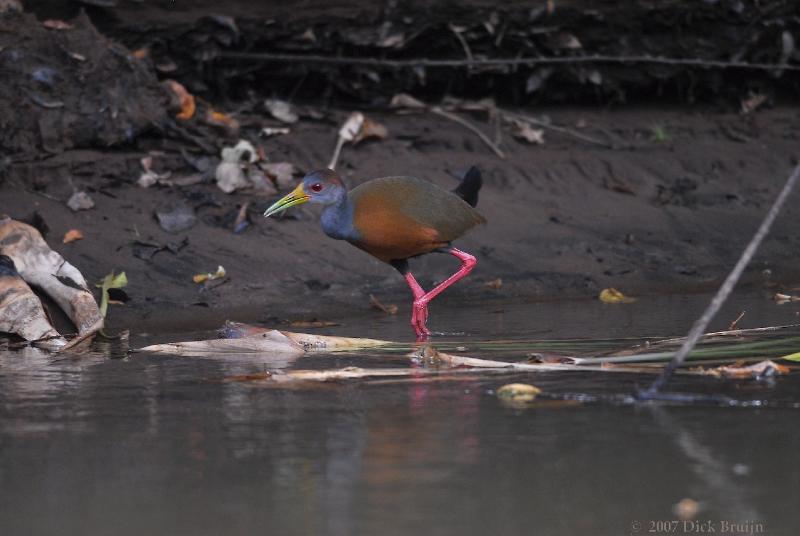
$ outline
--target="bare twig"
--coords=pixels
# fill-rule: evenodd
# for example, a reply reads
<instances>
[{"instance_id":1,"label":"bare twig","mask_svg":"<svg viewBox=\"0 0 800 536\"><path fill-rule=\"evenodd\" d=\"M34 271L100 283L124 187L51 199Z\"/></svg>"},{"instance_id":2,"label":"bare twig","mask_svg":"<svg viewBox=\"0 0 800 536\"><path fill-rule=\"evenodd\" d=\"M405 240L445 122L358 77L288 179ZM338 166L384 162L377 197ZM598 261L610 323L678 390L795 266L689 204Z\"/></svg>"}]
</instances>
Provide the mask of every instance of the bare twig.
<instances>
[{"instance_id":1,"label":"bare twig","mask_svg":"<svg viewBox=\"0 0 800 536\"><path fill-rule=\"evenodd\" d=\"M705 329L724 303L760 245L785 202L800 177L800 165L797 165L762 222L757 231L744 250L735 266L717 292L700 318L695 322L683 344L673 358L647 390L638 393L638 397L645 400L657 398L660 391L674 372L685 360L688 355L703 335Z\"/></svg>"},{"instance_id":2,"label":"bare twig","mask_svg":"<svg viewBox=\"0 0 800 536\"><path fill-rule=\"evenodd\" d=\"M746 312L747 311L742 311L737 317L737 318L730 323L728 329L730 331L735 330L738 323L744 316Z\"/></svg>"},{"instance_id":3,"label":"bare twig","mask_svg":"<svg viewBox=\"0 0 800 536\"><path fill-rule=\"evenodd\" d=\"M474 60L471 50L467 42L461 34L461 32L452 24L447 25L451 31L459 41L465 53L466 59L468 62L472 63Z\"/></svg>"},{"instance_id":4,"label":"bare twig","mask_svg":"<svg viewBox=\"0 0 800 536\"><path fill-rule=\"evenodd\" d=\"M477 127L468 121L455 114L446 111L438 106L430 107L431 112L456 122L467 128L477 135L497 156L503 159L505 158L504 152L487 136Z\"/></svg>"},{"instance_id":5,"label":"bare twig","mask_svg":"<svg viewBox=\"0 0 800 536\"><path fill-rule=\"evenodd\" d=\"M285 53L221 52L220 58L281 62L298 62L396 68L410 68L421 67L432 68L532 66L550 64L583 64L600 63L623 64L651 64L689 66L707 68L760 70L773 71L778 69L800 71L800 65L794 65L767 63L753 63L742 61L711 60L699 58L677 58L642 55L622 56L595 55L575 56L467 59L395 59L314 55Z\"/></svg>"}]
</instances>

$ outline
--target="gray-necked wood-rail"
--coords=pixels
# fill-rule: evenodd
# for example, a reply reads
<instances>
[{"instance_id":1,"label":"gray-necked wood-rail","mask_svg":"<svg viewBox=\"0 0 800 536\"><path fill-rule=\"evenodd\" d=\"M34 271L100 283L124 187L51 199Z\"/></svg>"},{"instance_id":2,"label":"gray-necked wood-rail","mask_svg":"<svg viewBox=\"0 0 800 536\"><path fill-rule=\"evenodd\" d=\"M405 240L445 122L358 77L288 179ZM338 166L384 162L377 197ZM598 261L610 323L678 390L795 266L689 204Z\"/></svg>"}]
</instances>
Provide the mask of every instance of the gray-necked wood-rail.
<instances>
[{"instance_id":1,"label":"gray-necked wood-rail","mask_svg":"<svg viewBox=\"0 0 800 536\"><path fill-rule=\"evenodd\" d=\"M447 288L471 272L476 263L475 257L452 246L452 242L473 227L486 221L474 208L482 182L480 172L472 166L454 191L447 191L427 181L407 176L384 177L367 181L348 192L340 176L331 169L316 170L306 175L296 189L269 207L264 215L268 217L293 206L308 202L324 205L321 220L322 228L327 235L335 239L345 240L397 269L405 278L414 296L411 321L418 340L425 340L431 335L426 326L429 302ZM461 266L457 272L426 293L409 270L408 259L432 252L450 253L461 261Z\"/></svg>"}]
</instances>

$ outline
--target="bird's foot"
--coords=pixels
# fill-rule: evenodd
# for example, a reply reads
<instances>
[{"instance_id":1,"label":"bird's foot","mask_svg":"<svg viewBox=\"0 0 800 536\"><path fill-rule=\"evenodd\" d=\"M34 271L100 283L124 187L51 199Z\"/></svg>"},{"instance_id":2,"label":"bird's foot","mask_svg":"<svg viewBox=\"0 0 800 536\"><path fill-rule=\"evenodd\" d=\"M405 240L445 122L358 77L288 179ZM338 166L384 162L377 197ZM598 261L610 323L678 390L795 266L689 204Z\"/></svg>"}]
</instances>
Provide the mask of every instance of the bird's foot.
<instances>
[{"instance_id":1,"label":"bird's foot","mask_svg":"<svg viewBox=\"0 0 800 536\"><path fill-rule=\"evenodd\" d=\"M431 333L426 326L426 322L428 317L427 303L420 300L414 302L412 312L411 324L415 331L417 338L417 342L427 341Z\"/></svg>"}]
</instances>

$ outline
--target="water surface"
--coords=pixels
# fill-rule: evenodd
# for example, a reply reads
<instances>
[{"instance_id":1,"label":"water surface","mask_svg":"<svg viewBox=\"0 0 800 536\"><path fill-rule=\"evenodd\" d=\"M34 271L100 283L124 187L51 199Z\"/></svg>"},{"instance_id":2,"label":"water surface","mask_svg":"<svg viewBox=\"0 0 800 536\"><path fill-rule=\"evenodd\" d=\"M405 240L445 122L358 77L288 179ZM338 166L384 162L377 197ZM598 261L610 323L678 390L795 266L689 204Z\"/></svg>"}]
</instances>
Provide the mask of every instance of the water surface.
<instances>
[{"instance_id":1,"label":"water surface","mask_svg":"<svg viewBox=\"0 0 800 536\"><path fill-rule=\"evenodd\" d=\"M761 407L743 407L547 403L527 409L510 408L498 401L493 389L511 381L534 383L548 393L617 396L648 384L650 375L582 372L476 376L440 381L371 381L277 389L260 382L223 382L223 378L273 367L268 361L127 355L117 343L105 343L83 358L53 357L32 348L0 354L0 533L13 535L162 534L544 534L551 535L647 533L651 521L674 520L673 505L685 497L700 502L699 519L712 522L743 521L762 523L765 534L793 534L800 525L800 471L792 460L800 450L797 403L800 384L797 373L763 382L677 376L671 390L721 393L766 404ZM486 339L561 339L682 335L707 301L708 296L647 297L632 305L605 306L594 301L495 305L435 303L430 326L449 333L438 338L471 347ZM798 306L777 306L761 293L737 295L712 328L720 329L746 309L741 327L795 323ZM345 325L324 332L408 341L408 325L401 307L402 318L367 315L342 320ZM349 366L408 366L402 354L367 353L358 356L320 355L282 363L294 369ZM132 347L156 341L192 339L199 334L134 334Z\"/></svg>"}]
</instances>

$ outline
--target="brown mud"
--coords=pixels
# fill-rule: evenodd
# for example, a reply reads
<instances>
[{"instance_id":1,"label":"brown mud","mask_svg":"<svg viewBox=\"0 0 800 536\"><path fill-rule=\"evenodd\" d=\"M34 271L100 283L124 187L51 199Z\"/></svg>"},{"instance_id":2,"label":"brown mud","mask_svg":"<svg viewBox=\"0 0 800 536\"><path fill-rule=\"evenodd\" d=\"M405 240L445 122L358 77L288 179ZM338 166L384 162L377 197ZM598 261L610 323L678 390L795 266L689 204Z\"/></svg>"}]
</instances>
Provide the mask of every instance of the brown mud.
<instances>
[{"instance_id":1,"label":"brown mud","mask_svg":"<svg viewBox=\"0 0 800 536\"><path fill-rule=\"evenodd\" d=\"M331 156L339 126L352 109L360 109L389 129L388 139L345 146L338 167L350 187L370 178L398 174L416 175L452 189L458 174L473 164L483 171L484 183L478 209L489 221L456 244L479 258L475 272L440 298L467 306L478 301L543 300L594 296L611 285L630 295L710 289L726 275L800 156L800 110L793 99L769 98L761 108L745 115L727 99L678 104L646 98L651 84L635 85L637 105L598 97L603 106L586 106L586 100L557 105L498 97L499 104L611 142L614 147L601 146L545 129L543 145L530 145L502 131L501 146L507 158L498 158L472 131L431 112L401 115L380 104L390 99L394 81L379 100L345 92L338 83L324 103L301 100L308 111L287 135L263 139L257 135L262 126L280 126L259 104L262 97L292 97L281 89L290 79L282 70L278 85L261 90L253 83L264 77L264 67L245 87L249 100L208 85L209 70L197 59L195 76L170 42L179 71L158 76L176 78L211 101L218 98L242 125L238 137L197 125L172 130L174 121L160 103L135 130L108 130L117 138L88 137L47 150L36 133L42 122L30 127L32 142L20 151L18 137L8 137L7 156L0 160L0 211L19 219L44 221L47 242L95 283L112 270L127 272L129 302L112 308L109 326L152 330L214 327L227 318L276 324L286 319L318 317L333 321L338 313L384 314L370 310L370 293L408 314L408 289L395 271L345 243L326 238L319 227L316 208L302 208L279 220L259 216L276 197L239 193L226 195L213 182L213 167L219 148L244 137L260 145L271 162L292 161L302 172L325 166ZM791 202L781 215L745 278L752 283L791 283L797 276L799 209ZM209 13L171 12L163 17L134 3L120 3L120 10L88 8L93 24L124 42L128 55L144 38L132 29L157 24L161 32L190 27ZM201 174L202 182L187 186L137 186L143 156L151 155L158 170L176 175ZM191 205L198 222L186 231L170 235L160 227L154 212L177 204ZM412 269L426 288L456 269L447 256L429 256L412 262ZM87 190L96 206L76 213L65 206L73 192ZM39 18L74 16L72 3L61 16L48 2L29 2ZM206 286L193 283L194 274L214 271L221 264L229 276ZM249 227L240 234L232 232L239 206L249 201ZM267 15L235 12L237 33ZM71 101L61 98L56 110L25 101L43 114L62 113ZM460 112L489 133L485 114ZM62 235L75 227L85 239L62 245ZM787 74L774 87L790 90L798 79ZM318 25L329 13L320 7L312 18ZM144 86L157 88L155 74L147 74ZM304 25L297 17L289 17L291 31ZM747 83L735 94L747 98ZM435 91L415 95L432 100ZM244 75L227 79L243 85ZM122 64L120 72L139 72ZM459 96L474 96L462 87ZM78 20L76 31L88 31ZM503 285L488 285L499 277ZM92 58L99 65L111 60Z\"/></svg>"}]
</instances>

